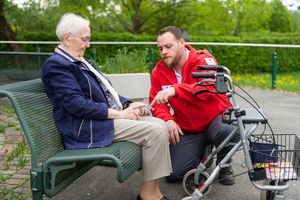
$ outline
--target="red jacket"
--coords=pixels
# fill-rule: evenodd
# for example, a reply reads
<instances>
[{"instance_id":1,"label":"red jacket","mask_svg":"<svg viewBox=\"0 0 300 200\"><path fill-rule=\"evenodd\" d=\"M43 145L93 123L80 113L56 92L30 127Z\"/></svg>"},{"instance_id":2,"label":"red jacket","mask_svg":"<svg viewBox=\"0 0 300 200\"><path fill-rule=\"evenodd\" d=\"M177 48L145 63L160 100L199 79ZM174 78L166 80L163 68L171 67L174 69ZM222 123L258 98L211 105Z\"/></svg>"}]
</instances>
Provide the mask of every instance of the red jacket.
<instances>
[{"instance_id":1,"label":"red jacket","mask_svg":"<svg viewBox=\"0 0 300 200\"><path fill-rule=\"evenodd\" d=\"M221 114L224 109L228 108L227 103L228 99L226 94L219 94L205 93L194 96L192 92L193 87L197 83L197 79L192 77L192 72L200 72L197 68L197 65L206 65L214 63L205 58L212 58L217 66L217 60L206 50L201 50L197 51L187 44L186 46L190 51L189 56L182 69L182 83L178 85L174 70L166 68L162 60L156 65L152 72L151 83L151 87L149 97L150 104L157 94L157 93L163 89L170 87L175 87L175 96L169 99L169 105L165 104L161 106L156 103L154 106L153 116L163 119L165 121L172 119L179 125L183 132L194 133L200 132L206 130L209 124L217 115ZM196 91L203 89L215 91L215 86L196 86ZM170 110L170 105L173 109L175 114L171 115ZM230 103L228 107L233 107Z\"/></svg>"}]
</instances>

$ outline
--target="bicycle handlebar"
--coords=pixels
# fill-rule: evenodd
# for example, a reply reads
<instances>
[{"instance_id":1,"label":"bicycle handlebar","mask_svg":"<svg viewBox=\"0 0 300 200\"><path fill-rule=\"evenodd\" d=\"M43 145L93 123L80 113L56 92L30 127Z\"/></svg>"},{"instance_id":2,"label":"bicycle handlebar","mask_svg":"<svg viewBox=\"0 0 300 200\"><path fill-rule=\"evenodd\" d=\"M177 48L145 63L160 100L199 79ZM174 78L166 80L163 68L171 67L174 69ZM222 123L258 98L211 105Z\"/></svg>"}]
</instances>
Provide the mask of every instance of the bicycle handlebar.
<instances>
[{"instance_id":1,"label":"bicycle handlebar","mask_svg":"<svg viewBox=\"0 0 300 200\"><path fill-rule=\"evenodd\" d=\"M198 65L197 68L197 70L212 70L216 71L218 66L204 65Z\"/></svg>"},{"instance_id":2,"label":"bicycle handlebar","mask_svg":"<svg viewBox=\"0 0 300 200\"><path fill-rule=\"evenodd\" d=\"M229 76L230 74L230 70L227 68L221 65L198 65L197 68L197 70L210 70L218 72L223 73L224 70Z\"/></svg>"},{"instance_id":3,"label":"bicycle handlebar","mask_svg":"<svg viewBox=\"0 0 300 200\"><path fill-rule=\"evenodd\" d=\"M192 74L192 78L216 78L216 73L207 73L193 72Z\"/></svg>"}]
</instances>

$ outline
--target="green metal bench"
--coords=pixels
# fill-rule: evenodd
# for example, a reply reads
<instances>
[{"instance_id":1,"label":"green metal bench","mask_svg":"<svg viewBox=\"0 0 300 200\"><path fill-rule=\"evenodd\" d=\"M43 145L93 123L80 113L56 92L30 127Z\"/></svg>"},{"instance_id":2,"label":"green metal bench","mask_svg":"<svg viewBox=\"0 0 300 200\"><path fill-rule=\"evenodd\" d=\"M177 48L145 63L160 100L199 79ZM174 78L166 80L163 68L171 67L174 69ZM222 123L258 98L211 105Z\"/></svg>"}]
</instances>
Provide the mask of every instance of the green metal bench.
<instances>
[{"instance_id":1,"label":"green metal bench","mask_svg":"<svg viewBox=\"0 0 300 200\"><path fill-rule=\"evenodd\" d=\"M0 96L7 96L10 100L14 108L31 149L31 169L30 173L31 181L31 187L34 200L43 198L43 194L49 197L56 195L60 191L94 166L97 165L112 165L117 167L117 179L120 183L124 182L135 172L141 168L142 160L141 147L130 142L117 142L103 148L86 149L68 150L64 150L61 144L59 133L55 125L52 111L53 105L45 93L41 79L36 79L27 81L0 86Z\"/></svg>"}]
</instances>

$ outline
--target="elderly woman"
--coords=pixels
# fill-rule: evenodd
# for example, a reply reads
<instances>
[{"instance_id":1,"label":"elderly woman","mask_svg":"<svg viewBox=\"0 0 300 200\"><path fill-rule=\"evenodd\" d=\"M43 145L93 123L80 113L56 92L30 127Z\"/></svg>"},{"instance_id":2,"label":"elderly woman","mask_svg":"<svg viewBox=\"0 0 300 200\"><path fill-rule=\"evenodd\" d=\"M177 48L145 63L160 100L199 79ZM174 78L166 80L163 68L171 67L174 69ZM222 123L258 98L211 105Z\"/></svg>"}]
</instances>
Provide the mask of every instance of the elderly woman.
<instances>
[{"instance_id":1,"label":"elderly woman","mask_svg":"<svg viewBox=\"0 0 300 200\"><path fill-rule=\"evenodd\" d=\"M160 119L150 116L151 112L147 110L140 111L140 109L146 105L139 102L133 103L125 97L117 94L106 77L96 69L92 62L83 57L85 51L89 46L91 31L89 27L90 22L76 15L68 13L61 18L57 26L56 33L60 41L60 45L55 50L54 54L44 63L41 76L46 93L55 106L53 112L56 125L61 135L62 146L66 149L74 149L103 147L108 145L112 142L123 141L129 141L142 146L142 162L143 174L141 191L137 199L151 200L168 199L161 194L158 185L158 179L169 175L172 171L169 153L168 130L165 122Z\"/></svg>"}]
</instances>

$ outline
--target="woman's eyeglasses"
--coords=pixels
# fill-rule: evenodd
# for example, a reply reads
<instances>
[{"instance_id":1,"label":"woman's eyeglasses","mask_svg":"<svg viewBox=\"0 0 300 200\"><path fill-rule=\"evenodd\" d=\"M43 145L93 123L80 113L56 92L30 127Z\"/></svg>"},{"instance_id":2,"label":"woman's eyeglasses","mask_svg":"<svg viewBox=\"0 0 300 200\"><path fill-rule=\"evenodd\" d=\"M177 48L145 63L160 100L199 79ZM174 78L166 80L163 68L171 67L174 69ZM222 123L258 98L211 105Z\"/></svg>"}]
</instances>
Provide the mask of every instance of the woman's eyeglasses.
<instances>
[{"instance_id":1,"label":"woman's eyeglasses","mask_svg":"<svg viewBox=\"0 0 300 200\"><path fill-rule=\"evenodd\" d=\"M92 38L87 38L89 37L85 38L72 33L68 33L70 34L77 37L81 38L84 42L88 43L91 39Z\"/></svg>"}]
</instances>

